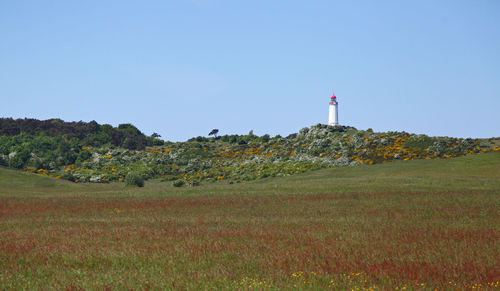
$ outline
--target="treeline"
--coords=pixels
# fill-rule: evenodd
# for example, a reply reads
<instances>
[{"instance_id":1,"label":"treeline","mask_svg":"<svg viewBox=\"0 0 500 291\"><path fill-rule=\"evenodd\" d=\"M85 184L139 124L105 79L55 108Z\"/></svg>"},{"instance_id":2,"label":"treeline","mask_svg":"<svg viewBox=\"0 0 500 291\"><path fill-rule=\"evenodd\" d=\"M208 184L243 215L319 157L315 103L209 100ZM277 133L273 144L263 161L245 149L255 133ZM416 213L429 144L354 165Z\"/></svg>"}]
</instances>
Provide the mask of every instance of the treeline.
<instances>
[{"instance_id":1,"label":"treeline","mask_svg":"<svg viewBox=\"0 0 500 291\"><path fill-rule=\"evenodd\" d=\"M255 135L252 130L246 135L230 134L232 135L224 135L216 137L206 137L200 136L193 138L189 139L188 142L213 142L216 140L232 144L237 144L242 145L247 144L250 142L268 142L272 139L278 139L282 137L279 134L274 137L270 137L269 133L262 136Z\"/></svg>"},{"instance_id":2,"label":"treeline","mask_svg":"<svg viewBox=\"0 0 500 291\"><path fill-rule=\"evenodd\" d=\"M150 137L146 136L132 124L120 124L117 128L108 124L100 125L96 121L86 122L65 122L59 119L51 119L47 120L0 118L0 165L16 168L55 169L62 165L79 164L90 158L91 154L85 147L119 147L134 150L143 150L146 146L159 145L165 143L154 135Z\"/></svg>"},{"instance_id":3,"label":"treeline","mask_svg":"<svg viewBox=\"0 0 500 291\"><path fill-rule=\"evenodd\" d=\"M94 146L112 145L118 147L122 147L134 150L142 150L147 146L163 144L163 141L153 137L147 137L139 130L134 126L130 124L120 124L117 128L108 124L100 125L96 121L86 122L81 121L77 122L66 122L60 119L39 120L26 118L24 119L0 118L0 136L6 136L13 137L21 134L39 136L59 137L63 136L68 140L77 139L81 145Z\"/></svg>"},{"instance_id":4,"label":"treeline","mask_svg":"<svg viewBox=\"0 0 500 291\"><path fill-rule=\"evenodd\" d=\"M243 145L247 144L251 142L264 143L274 140L279 140L283 138L280 134L273 137L272 138L269 134L265 134L261 136L255 135L251 129L250 132L246 135L230 134L232 135L225 135L214 137L206 137L200 136L189 139L188 142L214 142L217 140L228 143L233 144ZM345 132L348 130L356 130L356 128L348 126L336 126L334 127L322 124L318 124L314 127L320 128L328 132ZM284 138L288 140L297 138L298 133L292 133Z\"/></svg>"}]
</instances>

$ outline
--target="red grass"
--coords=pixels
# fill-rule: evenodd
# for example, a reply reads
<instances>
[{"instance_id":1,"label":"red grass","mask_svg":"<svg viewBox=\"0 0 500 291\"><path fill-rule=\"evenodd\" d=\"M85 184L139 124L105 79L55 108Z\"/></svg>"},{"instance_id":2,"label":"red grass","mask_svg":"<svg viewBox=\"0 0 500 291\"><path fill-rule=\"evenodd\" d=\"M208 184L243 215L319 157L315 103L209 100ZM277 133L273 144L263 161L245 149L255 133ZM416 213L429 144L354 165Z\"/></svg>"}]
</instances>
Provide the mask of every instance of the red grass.
<instances>
[{"instance_id":1,"label":"red grass","mask_svg":"<svg viewBox=\"0 0 500 291\"><path fill-rule=\"evenodd\" d=\"M500 192L468 191L437 193L357 193L280 196L200 196L161 198L4 198L0 200L1 233L0 240L1 271L5 274L32 274L22 277L40 283L45 275L53 287L76 291L83 286L98 286L104 290L119 286L134 288L129 281L118 283L105 282L104 274L127 273L134 277L147 276L151 282L134 285L154 289L162 286L176 289L213 286L218 282L226 287L247 275L273 282L274 286L289 287L290 274L300 271L317 273L315 286L327 286L329 277L347 286L361 277L370 283L387 288L422 282L440 289L451 281L461 289L476 283L486 284L500 280L499 248L500 243L499 214L495 203L487 200ZM85 279L77 279L78 283L69 283L78 278L67 270L79 270L88 275ZM349 279L341 274L362 273Z\"/></svg>"}]
</instances>

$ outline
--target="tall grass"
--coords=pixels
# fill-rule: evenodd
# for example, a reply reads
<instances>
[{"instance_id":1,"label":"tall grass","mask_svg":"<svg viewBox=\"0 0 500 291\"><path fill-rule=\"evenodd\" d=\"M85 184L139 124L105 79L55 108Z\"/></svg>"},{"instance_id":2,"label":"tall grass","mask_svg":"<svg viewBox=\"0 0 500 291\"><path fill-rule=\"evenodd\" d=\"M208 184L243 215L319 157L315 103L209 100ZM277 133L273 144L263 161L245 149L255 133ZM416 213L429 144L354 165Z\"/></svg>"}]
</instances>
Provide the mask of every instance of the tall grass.
<instances>
[{"instance_id":1,"label":"tall grass","mask_svg":"<svg viewBox=\"0 0 500 291\"><path fill-rule=\"evenodd\" d=\"M120 184L102 185L81 185L0 169L0 289L191 289L368 289L493 289L499 287L500 273L500 154L487 154L448 160L414 161L362 167L320 170L297 176L233 185L208 184L195 188L174 188L170 183L152 182L141 188L124 187Z\"/></svg>"}]
</instances>

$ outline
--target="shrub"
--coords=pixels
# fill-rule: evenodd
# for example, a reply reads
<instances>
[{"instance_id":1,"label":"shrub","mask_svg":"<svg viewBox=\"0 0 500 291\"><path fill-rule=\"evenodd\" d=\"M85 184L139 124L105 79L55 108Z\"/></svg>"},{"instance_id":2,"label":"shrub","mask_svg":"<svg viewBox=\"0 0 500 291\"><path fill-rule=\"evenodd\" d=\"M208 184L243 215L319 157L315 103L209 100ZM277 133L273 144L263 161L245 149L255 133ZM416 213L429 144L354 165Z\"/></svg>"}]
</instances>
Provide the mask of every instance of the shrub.
<instances>
[{"instance_id":1,"label":"shrub","mask_svg":"<svg viewBox=\"0 0 500 291\"><path fill-rule=\"evenodd\" d=\"M157 138L153 139L153 146L160 146L164 145L164 141L160 139L155 139Z\"/></svg>"},{"instance_id":2,"label":"shrub","mask_svg":"<svg viewBox=\"0 0 500 291\"><path fill-rule=\"evenodd\" d=\"M77 161L78 159L81 163L82 162L88 159L92 156L92 153L86 150L81 150L83 151L80 151L77 157Z\"/></svg>"},{"instance_id":3,"label":"shrub","mask_svg":"<svg viewBox=\"0 0 500 291\"><path fill-rule=\"evenodd\" d=\"M9 159L9 167L18 168L23 168L26 163L30 158L30 152L26 149L19 151L14 157L13 157Z\"/></svg>"},{"instance_id":4,"label":"shrub","mask_svg":"<svg viewBox=\"0 0 500 291\"><path fill-rule=\"evenodd\" d=\"M404 145L406 148L413 149L425 149L433 145L435 141L430 137L423 135L419 135L413 137L405 142L404 141Z\"/></svg>"},{"instance_id":5,"label":"shrub","mask_svg":"<svg viewBox=\"0 0 500 291\"><path fill-rule=\"evenodd\" d=\"M89 136L84 140L89 144L95 146L101 146L111 142L111 138L108 134L103 132L99 132Z\"/></svg>"},{"instance_id":6,"label":"shrub","mask_svg":"<svg viewBox=\"0 0 500 291\"><path fill-rule=\"evenodd\" d=\"M61 175L61 178L67 180L74 182L77 178L70 173L63 173L65 174Z\"/></svg>"},{"instance_id":7,"label":"shrub","mask_svg":"<svg viewBox=\"0 0 500 291\"><path fill-rule=\"evenodd\" d=\"M128 124L119 124L118 129L133 136L137 136L142 135L142 133L138 128L131 124L126 123Z\"/></svg>"},{"instance_id":8,"label":"shrub","mask_svg":"<svg viewBox=\"0 0 500 291\"><path fill-rule=\"evenodd\" d=\"M184 184L185 183L184 180L182 180L178 179L180 180L176 180L173 182L173 186L176 187L182 187Z\"/></svg>"},{"instance_id":9,"label":"shrub","mask_svg":"<svg viewBox=\"0 0 500 291\"><path fill-rule=\"evenodd\" d=\"M208 142L209 140L210 139L205 137L199 136L194 139L194 140L198 142Z\"/></svg>"},{"instance_id":10,"label":"shrub","mask_svg":"<svg viewBox=\"0 0 500 291\"><path fill-rule=\"evenodd\" d=\"M122 147L129 149L134 150L138 148L138 145L136 140L132 138L125 138L122 144Z\"/></svg>"},{"instance_id":11,"label":"shrub","mask_svg":"<svg viewBox=\"0 0 500 291\"><path fill-rule=\"evenodd\" d=\"M127 186L134 186L143 187L144 185L144 178L140 175L136 173L130 173L126 175L125 180Z\"/></svg>"}]
</instances>

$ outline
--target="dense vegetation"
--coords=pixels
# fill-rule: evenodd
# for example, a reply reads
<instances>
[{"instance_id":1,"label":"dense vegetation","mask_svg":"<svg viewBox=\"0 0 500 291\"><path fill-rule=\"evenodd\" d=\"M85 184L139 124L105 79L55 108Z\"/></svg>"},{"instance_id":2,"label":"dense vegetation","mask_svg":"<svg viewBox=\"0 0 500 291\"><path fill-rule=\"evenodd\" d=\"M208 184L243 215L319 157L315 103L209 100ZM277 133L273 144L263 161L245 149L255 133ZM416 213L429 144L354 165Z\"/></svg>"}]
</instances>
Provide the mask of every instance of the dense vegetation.
<instances>
[{"instance_id":1,"label":"dense vegetation","mask_svg":"<svg viewBox=\"0 0 500 291\"><path fill-rule=\"evenodd\" d=\"M47 120L0 118L0 136L21 136L21 139L17 139L16 142L26 142L30 144L31 140L26 140L25 136L46 137L64 137L65 142L70 141L76 143L75 138L81 145L96 146L104 146L108 145L135 150L141 150L148 146L158 144L162 144L162 141L151 137L147 137L139 130L134 126L130 124L121 124L116 128L108 124L101 125L94 121L88 122L78 121L80 122L65 122L59 119L51 119ZM32 142L37 146L36 142L50 143L50 139L45 139L42 141L38 140ZM62 139L56 140L61 141Z\"/></svg>"},{"instance_id":2,"label":"dense vegetation","mask_svg":"<svg viewBox=\"0 0 500 291\"><path fill-rule=\"evenodd\" d=\"M130 124L121 124L116 128L106 124L100 125L94 121L88 122L65 122L59 119L53 119L41 121L34 119L21 119L1 118L0 123L0 165L16 168L27 168L35 170L46 169L55 170L65 165L80 164L89 159L92 155L89 151L85 150L85 146L92 146L104 148L118 147L130 150L143 150L148 146L164 144L161 140L151 137L147 137L134 126Z\"/></svg>"},{"instance_id":3,"label":"dense vegetation","mask_svg":"<svg viewBox=\"0 0 500 291\"><path fill-rule=\"evenodd\" d=\"M148 138L131 124L122 124L115 128L110 125L100 125L95 122L66 122L56 119L41 121L30 119L0 119L0 165L22 169L43 175L48 175L76 182L103 182L118 181L140 186L144 180L160 177L164 180L172 180L176 186L197 185L204 181L221 181L240 182L275 176L284 176L329 167L368 165L395 160L431 159L449 158L489 151L500 151L497 145L499 140L462 139L445 137L432 137L401 132L376 133L370 130L364 131L350 127L318 125L301 129L298 133L284 137L256 136L252 131L246 135L225 135L217 137L197 137L184 142L164 142L155 134Z\"/></svg>"}]
</instances>

